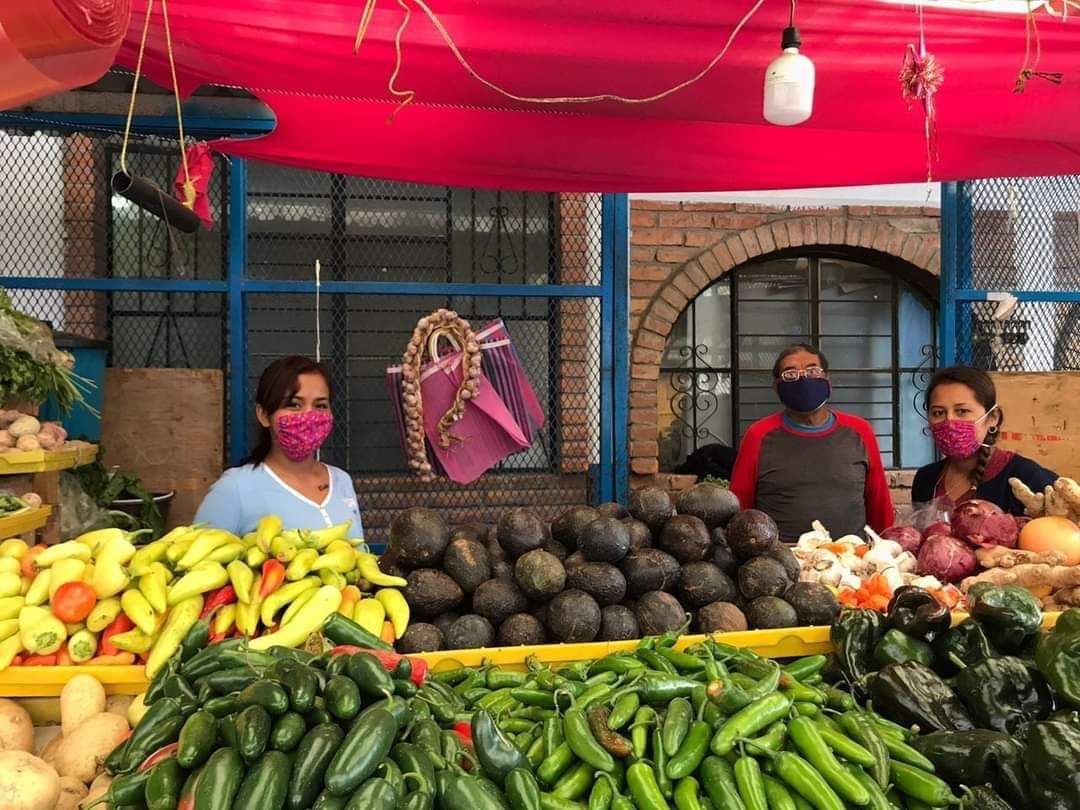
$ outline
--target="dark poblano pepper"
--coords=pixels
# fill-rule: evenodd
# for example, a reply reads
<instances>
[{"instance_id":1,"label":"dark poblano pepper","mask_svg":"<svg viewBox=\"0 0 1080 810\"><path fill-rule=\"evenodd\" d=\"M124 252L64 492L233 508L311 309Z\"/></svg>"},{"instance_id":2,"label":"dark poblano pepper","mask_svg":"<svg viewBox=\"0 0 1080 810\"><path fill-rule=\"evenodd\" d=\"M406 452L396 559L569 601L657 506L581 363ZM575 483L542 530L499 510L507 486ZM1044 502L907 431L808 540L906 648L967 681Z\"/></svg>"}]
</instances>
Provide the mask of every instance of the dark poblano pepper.
<instances>
[{"instance_id":1,"label":"dark poblano pepper","mask_svg":"<svg viewBox=\"0 0 1080 810\"><path fill-rule=\"evenodd\" d=\"M1061 614L1054 628L1040 638L1036 651L1035 659L1039 669L1050 685L1073 707L1080 708L1080 609L1073 608Z\"/></svg>"},{"instance_id":2,"label":"dark poblano pepper","mask_svg":"<svg viewBox=\"0 0 1080 810\"><path fill-rule=\"evenodd\" d=\"M975 620L968 618L933 641L933 649L935 660L935 669L944 676L955 675L963 665L970 666L997 655L990 643L982 626Z\"/></svg>"},{"instance_id":3,"label":"dark poblano pepper","mask_svg":"<svg viewBox=\"0 0 1080 810\"><path fill-rule=\"evenodd\" d=\"M1080 807L1080 770L1076 767L1080 760L1080 730L1066 724L1055 722L1040 722L1032 725L1028 733L1025 763L1030 779L1031 794L1034 806L1042 810L1066 810Z\"/></svg>"},{"instance_id":4,"label":"dark poblano pepper","mask_svg":"<svg viewBox=\"0 0 1080 810\"><path fill-rule=\"evenodd\" d=\"M849 609L843 611L833 624L830 631L830 637L836 652L837 663L843 680L849 684L858 698L865 698L866 682L873 669L873 652L884 632L884 620L881 614L876 611L867 609Z\"/></svg>"},{"instance_id":5,"label":"dark poblano pepper","mask_svg":"<svg viewBox=\"0 0 1080 810\"><path fill-rule=\"evenodd\" d=\"M951 623L951 615L949 609L925 589L914 586L902 586L895 591L887 609L885 624L887 630L897 630L909 637L929 642L949 630Z\"/></svg>"},{"instance_id":6,"label":"dark poblano pepper","mask_svg":"<svg viewBox=\"0 0 1080 810\"><path fill-rule=\"evenodd\" d=\"M964 796L960 806L962 810L1011 810L1011 805L992 789L986 786L979 786L974 788L964 788Z\"/></svg>"},{"instance_id":7,"label":"dark poblano pepper","mask_svg":"<svg viewBox=\"0 0 1080 810\"><path fill-rule=\"evenodd\" d=\"M1008 734L984 730L958 732L954 731L936 732L921 736L912 741L912 746L931 761L938 776L953 784L979 785L989 784L1014 807L1023 810L1032 806L1027 776L1024 766L1024 746Z\"/></svg>"},{"instance_id":8,"label":"dark poblano pepper","mask_svg":"<svg viewBox=\"0 0 1080 810\"><path fill-rule=\"evenodd\" d=\"M1012 734L1016 733L1022 724L1047 718L1053 707L1053 700L1048 686L1038 671L1031 671L1021 659L1013 657L989 658L963 670L956 676L954 688L979 727Z\"/></svg>"},{"instance_id":9,"label":"dark poblano pepper","mask_svg":"<svg viewBox=\"0 0 1080 810\"><path fill-rule=\"evenodd\" d=\"M882 668L894 663L903 663L907 661L916 661L926 666L930 666L933 661L933 654L930 645L921 639L907 635L899 629L889 629L875 647L873 657L875 667Z\"/></svg>"},{"instance_id":10,"label":"dark poblano pepper","mask_svg":"<svg viewBox=\"0 0 1080 810\"><path fill-rule=\"evenodd\" d=\"M1029 639L1037 634L1042 625L1042 612L1040 603L1026 588L1019 586L995 586L988 583L981 583L968 590L969 614L983 626L990 641L997 649L1005 653L1017 653Z\"/></svg>"},{"instance_id":11,"label":"dark poblano pepper","mask_svg":"<svg viewBox=\"0 0 1080 810\"><path fill-rule=\"evenodd\" d=\"M875 710L888 719L905 726L918 725L922 731L972 730L975 726L967 711L954 692L933 671L919 663L911 661L901 664L892 664L882 669L872 681L870 695Z\"/></svg>"}]
</instances>

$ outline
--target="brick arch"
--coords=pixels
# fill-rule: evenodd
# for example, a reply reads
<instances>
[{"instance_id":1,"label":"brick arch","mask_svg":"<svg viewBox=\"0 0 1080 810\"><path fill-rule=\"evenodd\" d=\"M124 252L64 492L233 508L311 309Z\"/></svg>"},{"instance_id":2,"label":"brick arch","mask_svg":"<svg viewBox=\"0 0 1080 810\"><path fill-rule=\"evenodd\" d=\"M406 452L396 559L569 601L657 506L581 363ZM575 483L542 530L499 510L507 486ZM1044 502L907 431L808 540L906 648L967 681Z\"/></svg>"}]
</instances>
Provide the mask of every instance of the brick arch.
<instances>
[{"instance_id":1,"label":"brick arch","mask_svg":"<svg viewBox=\"0 0 1080 810\"><path fill-rule=\"evenodd\" d=\"M808 215L787 217L725 235L700 250L670 272L650 299L638 318L631 342L630 461L631 472L636 475L655 475L659 469L657 435L658 415L657 384L663 352L674 324L688 304L715 282L737 267L751 260L808 246L856 249L916 268L933 277L940 274L940 236L936 233L911 231L896 227L883 220Z\"/></svg>"}]
</instances>

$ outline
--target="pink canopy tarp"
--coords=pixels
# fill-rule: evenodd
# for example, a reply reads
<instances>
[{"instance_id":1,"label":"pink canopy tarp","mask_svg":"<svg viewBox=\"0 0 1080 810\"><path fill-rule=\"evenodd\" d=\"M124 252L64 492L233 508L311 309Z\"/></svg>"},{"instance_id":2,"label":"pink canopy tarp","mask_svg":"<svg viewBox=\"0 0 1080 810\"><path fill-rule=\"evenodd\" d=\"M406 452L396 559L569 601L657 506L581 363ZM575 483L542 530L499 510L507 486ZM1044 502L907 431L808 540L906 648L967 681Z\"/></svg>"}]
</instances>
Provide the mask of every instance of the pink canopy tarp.
<instances>
[{"instance_id":1,"label":"pink canopy tarp","mask_svg":"<svg viewBox=\"0 0 1080 810\"><path fill-rule=\"evenodd\" d=\"M14 107L52 94L96 81L108 70L116 55L129 22L129 0L0 0L0 109Z\"/></svg>"},{"instance_id":2,"label":"pink canopy tarp","mask_svg":"<svg viewBox=\"0 0 1080 810\"><path fill-rule=\"evenodd\" d=\"M764 0L735 38L726 56L699 82L655 103L629 105L615 102L545 105L510 101L467 74L423 11L410 0L401 0L413 13L401 40L402 63L397 87L415 92L415 100L387 123L398 102L386 88L395 60L394 37L405 16L397 0L378 0L363 48L354 56L353 44L364 3L339 0L170 0L169 9L181 92L212 84L245 88L270 106L278 119L274 133L257 139L220 141L214 147L234 155L330 171L427 183L536 190L637 192L766 189L923 181L928 173L923 111L902 101L898 76L907 47L920 41L916 6L871 0L802 0L796 14L806 53L818 71L814 111L808 123L789 128L768 125L761 116L764 68L775 55L791 9L787 0ZM684 0L678 3L602 0L427 0L465 57L483 77L521 96L651 95L693 76L717 54L755 0ZM944 68L944 82L936 96L938 158L933 164L934 180L1003 176L1080 173L1080 11L1063 20L1037 11L1040 70L1062 74L1060 83L1032 77L1021 94L1012 92L1028 46L1025 14L943 9L926 2L923 16L926 47ZM160 12L156 5L144 67L156 82L171 87ZM133 0L132 25L118 59L125 67L134 67L146 0Z\"/></svg>"}]
</instances>

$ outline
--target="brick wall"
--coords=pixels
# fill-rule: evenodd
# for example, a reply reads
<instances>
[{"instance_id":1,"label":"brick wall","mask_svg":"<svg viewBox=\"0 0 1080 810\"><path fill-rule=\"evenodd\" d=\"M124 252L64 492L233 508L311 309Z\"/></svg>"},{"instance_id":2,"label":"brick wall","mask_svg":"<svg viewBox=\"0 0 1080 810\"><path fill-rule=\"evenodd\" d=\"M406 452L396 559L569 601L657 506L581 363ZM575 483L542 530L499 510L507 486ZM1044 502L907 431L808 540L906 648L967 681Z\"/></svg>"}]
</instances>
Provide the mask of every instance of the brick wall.
<instances>
[{"instance_id":1,"label":"brick wall","mask_svg":"<svg viewBox=\"0 0 1080 810\"><path fill-rule=\"evenodd\" d=\"M557 302L558 351L555 360L559 365L558 419L560 442L559 471L568 474L584 474L597 457L599 425L594 403L598 401L599 371L599 315L595 301L580 299L564 299ZM598 280L598 256L600 237L596 231L596 216L590 216L590 194L561 194L559 198L560 284L595 284Z\"/></svg>"},{"instance_id":2,"label":"brick wall","mask_svg":"<svg viewBox=\"0 0 1080 810\"><path fill-rule=\"evenodd\" d=\"M65 139L62 164L64 235L64 276L70 278L104 277L108 275L106 264L106 221L109 196L105 180L103 147L100 142L75 133ZM69 330L90 338L104 338L106 334L106 308L104 295L90 292L65 292L64 297L64 314Z\"/></svg>"},{"instance_id":3,"label":"brick wall","mask_svg":"<svg viewBox=\"0 0 1080 810\"><path fill-rule=\"evenodd\" d=\"M693 483L692 477L659 475L658 442L658 385L661 357L673 324L691 300L733 268L751 259L802 246L858 248L869 262L877 255L902 260L913 271L938 276L940 264L940 214L937 208L848 206L832 208L802 209L745 204L635 201L631 202L631 231L630 322L631 332L630 457L632 486L656 485L675 492ZM910 502L910 475L893 475L897 503Z\"/></svg>"}]
</instances>

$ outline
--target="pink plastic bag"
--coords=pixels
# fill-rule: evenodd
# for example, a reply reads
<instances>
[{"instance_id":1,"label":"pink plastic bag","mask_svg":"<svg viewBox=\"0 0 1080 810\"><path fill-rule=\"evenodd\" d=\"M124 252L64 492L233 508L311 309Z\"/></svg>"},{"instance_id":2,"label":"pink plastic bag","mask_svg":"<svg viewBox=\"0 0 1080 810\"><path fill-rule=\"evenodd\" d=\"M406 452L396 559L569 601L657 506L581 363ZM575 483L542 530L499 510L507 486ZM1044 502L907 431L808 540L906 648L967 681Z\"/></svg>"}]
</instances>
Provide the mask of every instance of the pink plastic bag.
<instances>
[{"instance_id":1,"label":"pink plastic bag","mask_svg":"<svg viewBox=\"0 0 1080 810\"><path fill-rule=\"evenodd\" d=\"M498 319L487 324L477 335L482 352L482 369L485 376L498 393L531 445L536 433L545 424L545 414L527 377L519 357L511 342L510 336L502 320Z\"/></svg>"},{"instance_id":2,"label":"pink plastic bag","mask_svg":"<svg viewBox=\"0 0 1080 810\"><path fill-rule=\"evenodd\" d=\"M430 449L449 478L460 484L470 484L509 455L528 448L531 444L501 398L486 377L481 377L477 395L467 402L462 418L449 429L452 439L449 447L442 447L438 427L439 420L450 408L462 381L462 355L456 352L426 366L421 375L421 393L424 405L424 425Z\"/></svg>"}]
</instances>

